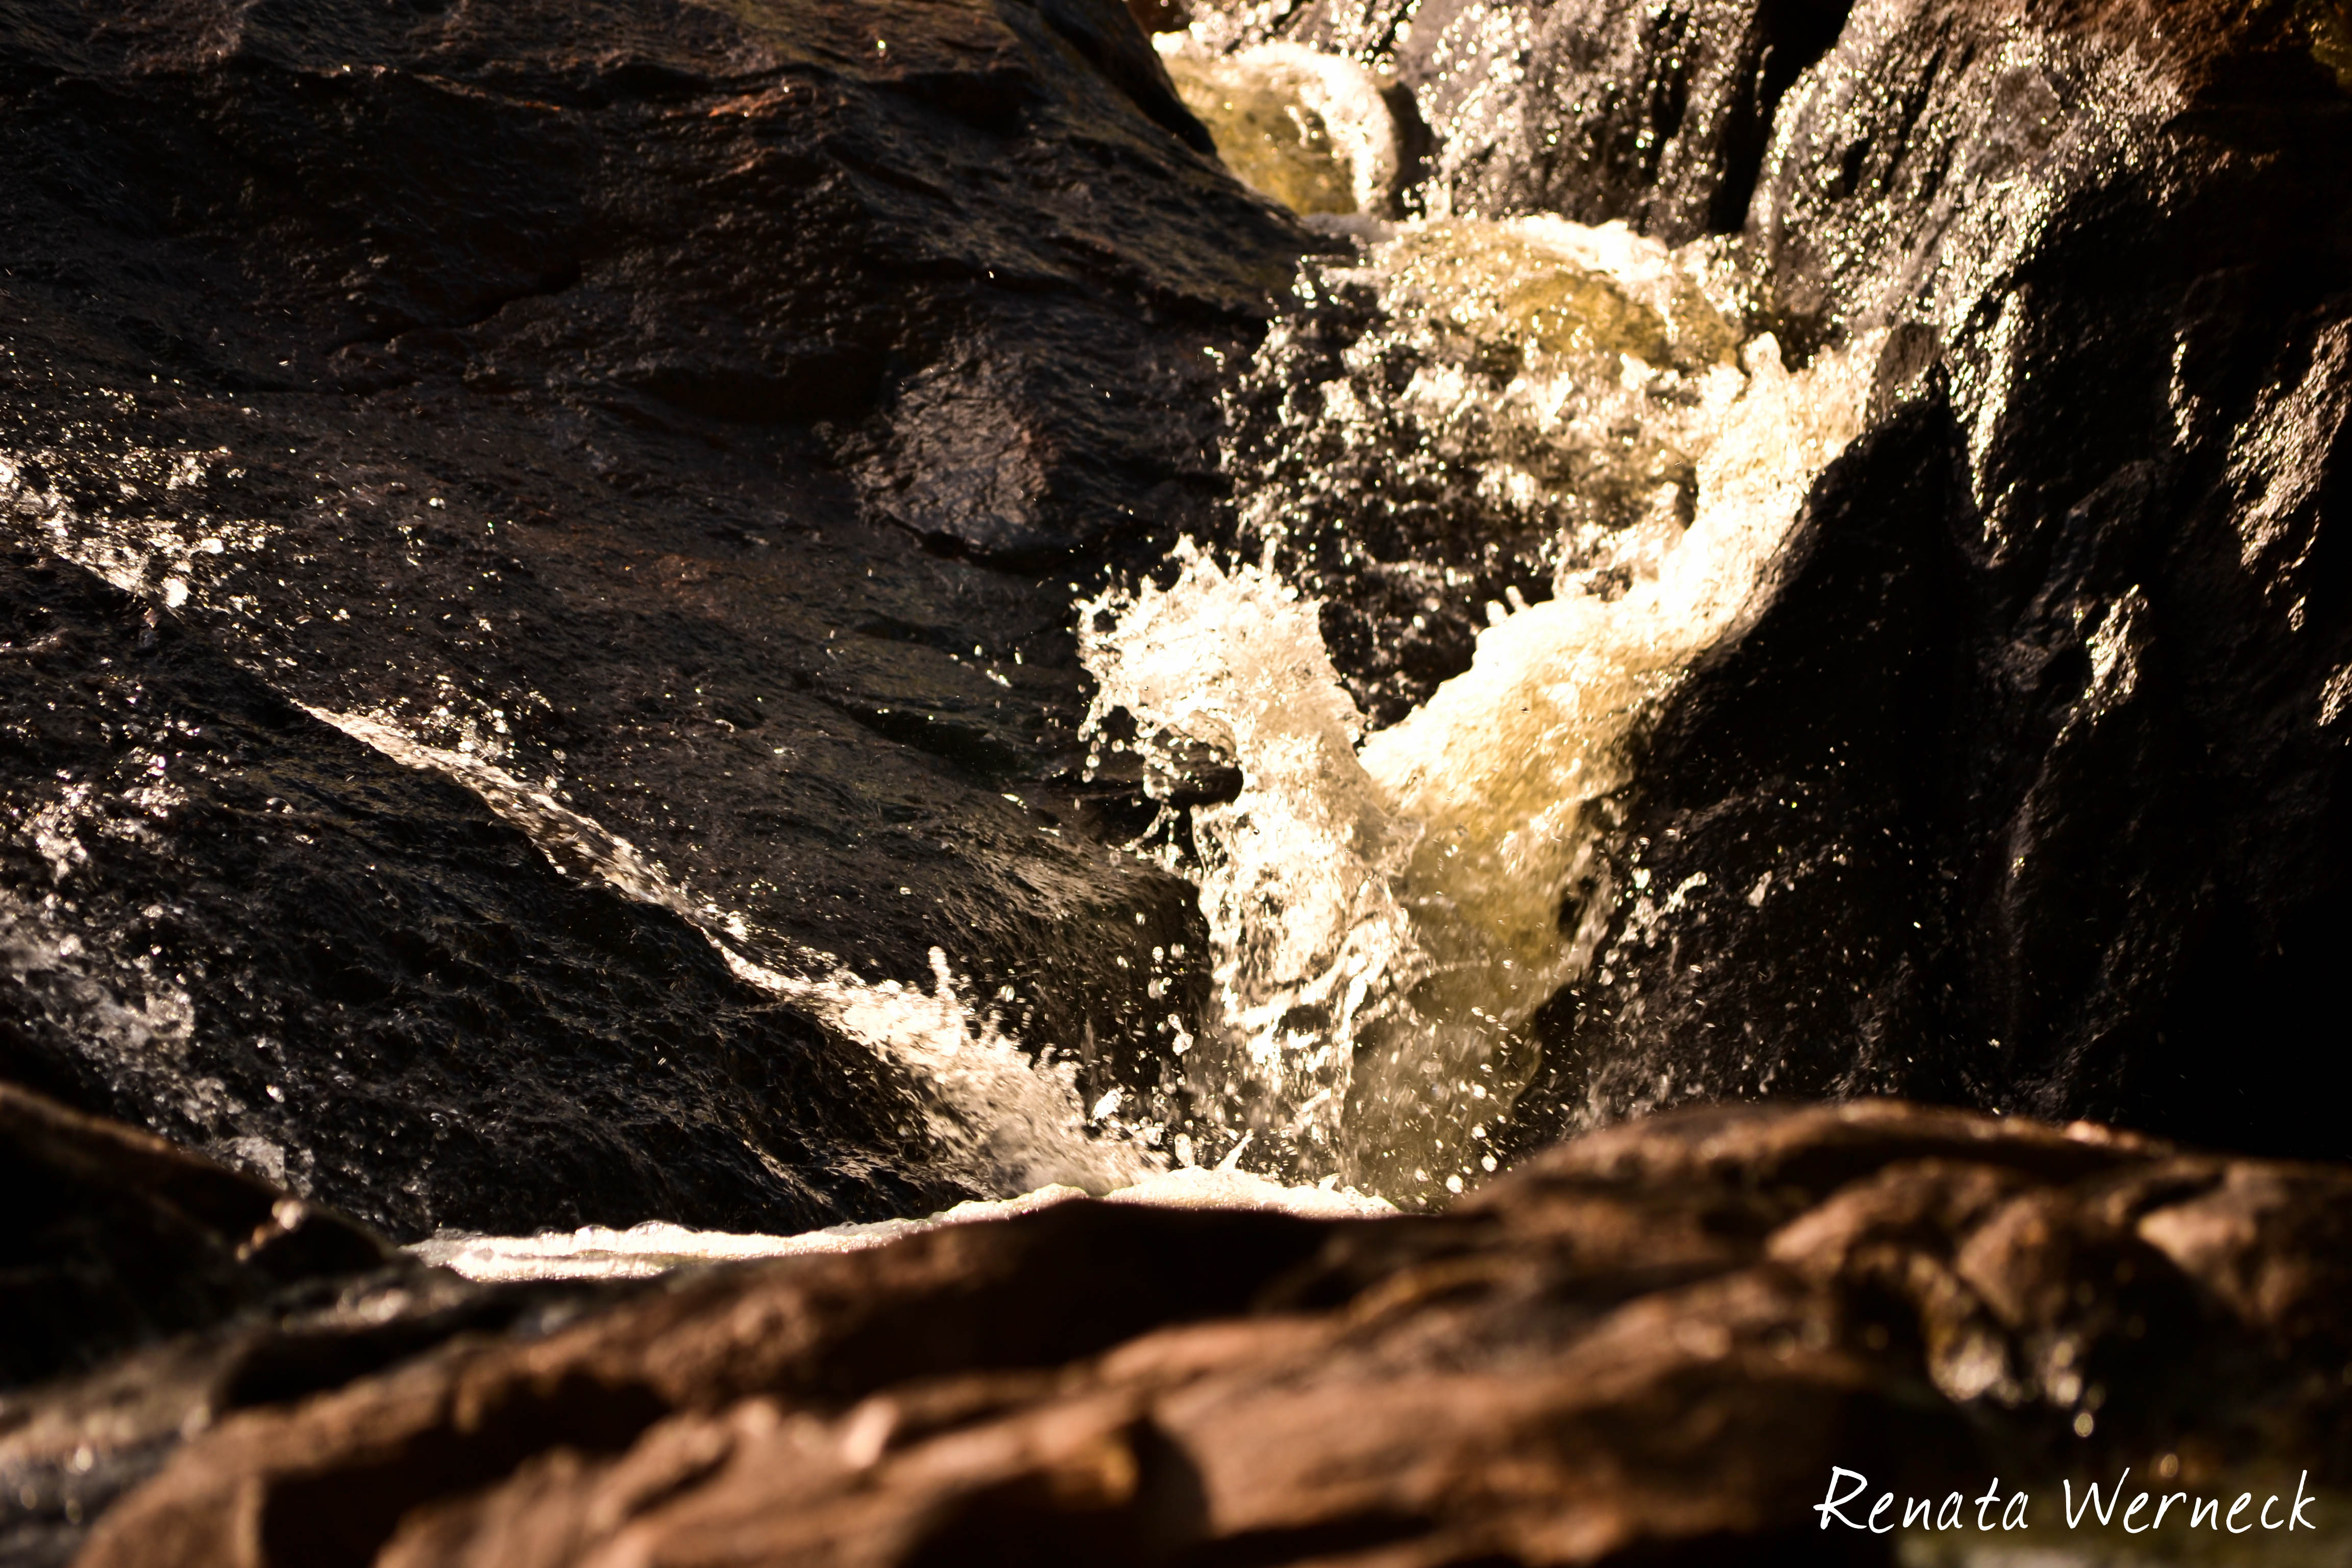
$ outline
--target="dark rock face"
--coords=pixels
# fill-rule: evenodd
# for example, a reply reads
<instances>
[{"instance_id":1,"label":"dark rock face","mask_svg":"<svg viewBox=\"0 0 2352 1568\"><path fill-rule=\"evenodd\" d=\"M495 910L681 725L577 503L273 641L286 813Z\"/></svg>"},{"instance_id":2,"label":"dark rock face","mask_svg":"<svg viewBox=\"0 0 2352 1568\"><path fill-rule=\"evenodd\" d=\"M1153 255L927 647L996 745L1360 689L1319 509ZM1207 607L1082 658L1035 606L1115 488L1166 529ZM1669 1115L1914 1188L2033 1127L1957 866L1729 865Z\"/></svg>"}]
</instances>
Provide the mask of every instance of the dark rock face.
<instances>
[{"instance_id":1,"label":"dark rock face","mask_svg":"<svg viewBox=\"0 0 2352 1568\"><path fill-rule=\"evenodd\" d=\"M5 1282L9 1327L0 1349L0 1386L11 1386L93 1363L126 1347L215 1321L296 1284L386 1265L394 1256L376 1238L338 1215L288 1197L282 1190L209 1164L131 1128L79 1115L42 1098L0 1084L0 1169L12 1202L9 1237L0 1274Z\"/></svg>"},{"instance_id":2,"label":"dark rock face","mask_svg":"<svg viewBox=\"0 0 2352 1568\"><path fill-rule=\"evenodd\" d=\"M313 1397L230 1415L101 1521L79 1561L89 1568L219 1565L956 1561L1538 1563L1882 1560L1883 1538L1820 1531L1811 1512L1832 1464L1861 1465L1879 1485L1940 1497L1958 1474L2033 1489L2037 1543L2059 1527L2054 1480L2170 1452L2182 1488L2293 1487L2257 1456L2288 1453L2324 1487L2352 1473L2341 1377L2347 1176L2337 1169L2215 1158L2108 1133L1870 1102L1833 1110L1718 1110L1652 1120L1548 1152L1445 1217L1341 1222L1072 1203L1017 1220L937 1231L872 1252L699 1273L520 1344L467 1341Z\"/></svg>"},{"instance_id":3,"label":"dark rock face","mask_svg":"<svg viewBox=\"0 0 2352 1568\"><path fill-rule=\"evenodd\" d=\"M2085 1114L2249 1147L2341 1154L2345 1123L2307 1090L2314 1053L2336 1032L2329 962L2346 939L2345 693L2352 612L2326 519L2346 506L2352 292L2344 225L2352 171L2352 99L2314 58L2310 31L2286 12L2182 22L2150 38L2129 10L2001 21L1964 7L1867 4L1787 103L1748 231L1775 309L1800 332L1895 326L1882 371L1883 424L1826 476L1771 608L1674 700L1659 722L1615 868L1621 920L1592 975L1553 1005L1550 1079L1529 1103L1621 1109L1724 1090L1815 1094L1892 1089L2058 1115ZM1679 918L1644 932L1634 871L1655 888L1692 887Z\"/></svg>"},{"instance_id":4,"label":"dark rock face","mask_svg":"<svg viewBox=\"0 0 2352 1568\"><path fill-rule=\"evenodd\" d=\"M1860 440L1818 480L1780 570L1769 613L1704 662L1649 735L1643 784L1608 877L1625 909L1591 975L1554 1000L1538 1019L1548 1047L1543 1076L1522 1104L1527 1129L1655 1097L1659 1074L1672 1075L1666 1100L1725 1084L1761 1093L1831 1096L1892 1083L1949 1100L1999 1094L1999 1067L1934 1048L1951 979L1936 963L1959 936L1930 857L1955 779L1969 765L1972 737L1951 731L1956 642L1967 614L1949 559L1951 533L1968 514L1966 456L1948 412L1925 404L1905 408ZM1652 922L1676 889L1688 917Z\"/></svg>"},{"instance_id":5,"label":"dark rock face","mask_svg":"<svg viewBox=\"0 0 2352 1568\"><path fill-rule=\"evenodd\" d=\"M1133 789L1082 781L1068 584L1116 560L1150 557L1214 498L1213 358L1249 340L1301 240L1213 165L1146 42L1114 0L957 5L132 5L42 0L0 12L0 524L156 602L169 720L131 705L148 679L139 615L61 563L10 558L8 659L47 682L37 702L9 689L11 952L74 942L85 956L0 995L11 1072L224 1153L276 1146L285 1178L395 1230L665 1217L775 1228L930 1201L871 1057L734 979L683 922L554 877L523 841L453 791L374 760L289 705L378 720L450 757L479 760L632 844L683 907L761 963L929 984L934 945L1024 1042L1076 1056L1097 1093L1116 1040L1146 1056L1169 1004L1146 994L1151 950L1193 930L1190 889L1101 846ZM55 997L124 963L142 975L89 1005L138 1011L168 975L188 999L188 1068L110 1064ZM166 822L105 794L143 765L202 797Z\"/></svg>"},{"instance_id":6,"label":"dark rock face","mask_svg":"<svg viewBox=\"0 0 2352 1568\"><path fill-rule=\"evenodd\" d=\"M15 552L0 557L1 784L30 829L0 853L9 902L0 907L8 1012L0 1016L0 1072L138 1120L408 1237L445 1225L522 1230L606 1215L695 1214L715 1226L794 1228L950 1198L954 1190L922 1179L919 1110L872 1055L742 985L703 937L676 915L569 879L457 784L404 767L307 714L199 637L77 566Z\"/></svg>"}]
</instances>

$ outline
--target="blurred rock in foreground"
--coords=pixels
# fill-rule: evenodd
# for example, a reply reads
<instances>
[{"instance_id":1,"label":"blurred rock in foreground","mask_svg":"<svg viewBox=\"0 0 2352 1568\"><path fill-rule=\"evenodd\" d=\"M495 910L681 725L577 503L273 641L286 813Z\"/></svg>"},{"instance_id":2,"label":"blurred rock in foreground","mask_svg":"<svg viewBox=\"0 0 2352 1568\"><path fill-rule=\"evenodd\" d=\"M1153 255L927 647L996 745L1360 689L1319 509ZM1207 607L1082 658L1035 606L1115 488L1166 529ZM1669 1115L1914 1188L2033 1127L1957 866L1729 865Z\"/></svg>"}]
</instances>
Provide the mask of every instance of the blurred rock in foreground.
<instances>
[{"instance_id":1,"label":"blurred rock in foreground","mask_svg":"<svg viewBox=\"0 0 2352 1568\"><path fill-rule=\"evenodd\" d=\"M118 1123L80 1116L40 1097L0 1084L0 1190L9 1194L9 1240L0 1260L8 1329L0 1337L0 1388L96 1362L116 1351L178 1331L203 1326L304 1282L386 1265L399 1256L352 1223Z\"/></svg>"},{"instance_id":2,"label":"blurred rock in foreground","mask_svg":"<svg viewBox=\"0 0 2352 1568\"><path fill-rule=\"evenodd\" d=\"M1839 1108L1722 1108L1639 1121L1547 1152L1446 1216L1344 1221L1068 1203L1013 1220L934 1231L869 1252L689 1272L532 1339L466 1337L340 1388L226 1415L101 1521L79 1561L87 1568L362 1564L1141 1563L1548 1563L1831 1560L1885 1542L1813 1528L1831 1466L1844 1463L1901 1493L2033 1484L2039 1524L2054 1523L2055 1478L2159 1462L2192 1491L2228 1472L2289 1488L2306 1468L2315 1487L2352 1475L2340 1299L2352 1273L2352 1172L2202 1155L2108 1132L1872 1101Z\"/></svg>"}]
</instances>

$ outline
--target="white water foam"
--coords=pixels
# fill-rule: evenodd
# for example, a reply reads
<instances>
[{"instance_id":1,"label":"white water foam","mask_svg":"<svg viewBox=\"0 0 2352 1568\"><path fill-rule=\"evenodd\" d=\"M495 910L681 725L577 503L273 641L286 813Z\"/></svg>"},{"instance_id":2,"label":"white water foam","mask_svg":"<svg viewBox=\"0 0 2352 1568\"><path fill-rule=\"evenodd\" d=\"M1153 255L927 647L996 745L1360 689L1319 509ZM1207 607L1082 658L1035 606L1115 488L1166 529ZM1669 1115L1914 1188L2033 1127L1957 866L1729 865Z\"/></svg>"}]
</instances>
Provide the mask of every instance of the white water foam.
<instances>
[{"instance_id":1,"label":"white water foam","mask_svg":"<svg viewBox=\"0 0 2352 1568\"><path fill-rule=\"evenodd\" d=\"M1229 574L1188 543L1180 547L1181 574L1165 591L1148 584L1134 596L1110 595L1081 606L1081 658L1098 683L1093 721L1121 709L1135 715L1150 747L1185 741L1209 745L1240 763L1244 787L1234 801L1192 811L1198 880L1225 1026L1239 1045L1248 1070L1288 1116L1283 1133L1323 1146L1337 1139L1355 1041L1368 1000L1389 1001L1422 963L1395 883L1412 847L1411 825L1397 823L1356 755L1364 723L1335 674L1310 604L1267 572L1248 566Z\"/></svg>"},{"instance_id":2,"label":"white water foam","mask_svg":"<svg viewBox=\"0 0 2352 1568\"><path fill-rule=\"evenodd\" d=\"M1585 578L1592 541L1563 538L1556 596L1538 605L1490 605L1473 664L1399 723L1369 736L1322 644L1316 607L1263 563L1227 567L1184 545L1172 583L1108 594L1080 605L1081 657L1100 685L1091 723L1130 713L1146 750L1209 745L1234 758L1244 782L1237 799L1193 810L1199 882L1234 1072L1252 1124L1298 1140L1307 1166L1327 1162L1367 1189L1415 1197L1477 1179L1486 1124L1525 1079L1517 1027L1588 959L1607 889L1593 889L1563 922L1563 895L1593 868L1601 801L1628 783L1635 728L1701 654L1740 627L1815 476L1861 428L1875 344L1828 352L1792 373L1769 334L1730 354L1723 317L1696 288L1706 258L1671 253L1615 226L1596 229L1545 219L1402 226L1370 246L1366 261L1391 323L1427 367L1401 395L1426 405L1436 426L1467 403L1529 444L1577 449L1569 472L1605 477L1619 454L1651 445L1674 456L1696 489L1685 528L1673 499L1602 520L1621 540L1606 583ZM1507 346L1518 368L1498 394L1465 375L1448 338ZM1480 484L1540 483L1502 440ZM1278 494L1255 498L1259 535L1280 539ZM1323 419L1359 418L1361 400L1326 396Z\"/></svg>"},{"instance_id":3,"label":"white water foam","mask_svg":"<svg viewBox=\"0 0 2352 1568\"><path fill-rule=\"evenodd\" d=\"M445 1231L407 1249L427 1264L448 1268L476 1281L604 1278L644 1278L694 1265L865 1250L942 1226L1007 1218L1090 1194L1073 1185L1052 1185L1007 1199L968 1202L930 1216L842 1225L791 1237L702 1231L656 1222L622 1229L593 1226L522 1237ZM1106 1202L1171 1207L1264 1210L1321 1219L1377 1217L1396 1212L1385 1201L1327 1188L1284 1186L1236 1169L1192 1167L1161 1173L1102 1195Z\"/></svg>"}]
</instances>

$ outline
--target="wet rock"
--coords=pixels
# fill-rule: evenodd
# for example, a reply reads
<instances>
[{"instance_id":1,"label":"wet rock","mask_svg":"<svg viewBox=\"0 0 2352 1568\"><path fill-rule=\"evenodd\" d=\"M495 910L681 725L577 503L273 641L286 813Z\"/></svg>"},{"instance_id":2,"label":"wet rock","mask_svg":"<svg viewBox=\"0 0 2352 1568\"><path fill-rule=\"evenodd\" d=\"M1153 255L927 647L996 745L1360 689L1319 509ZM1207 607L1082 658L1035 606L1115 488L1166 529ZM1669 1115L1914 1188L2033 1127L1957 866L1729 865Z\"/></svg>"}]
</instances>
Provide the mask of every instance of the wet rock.
<instances>
[{"instance_id":1,"label":"wet rock","mask_svg":"<svg viewBox=\"0 0 2352 1568\"><path fill-rule=\"evenodd\" d=\"M1795 337L1891 326L1878 428L1825 476L1770 608L1665 706L1613 865L1611 939L1546 1019L1549 1078L1525 1104L1546 1125L1704 1094L1895 1091L2055 1115L2083 1114L2252 1149L2341 1154L2345 1123L2308 1091L2311 1021L2335 1010L2326 959L2347 939L2344 707L2352 618L2327 519L2342 509L2352 395L2352 277L2342 238L2352 154L2352 98L2315 52L2316 10L2215 15L2158 30L2128 6L2000 19L1969 6L1861 4L1831 52L1788 94L1747 232L1777 317Z\"/></svg>"},{"instance_id":2,"label":"wet rock","mask_svg":"<svg viewBox=\"0 0 2352 1568\"><path fill-rule=\"evenodd\" d=\"M525 1230L608 1215L694 1214L714 1227L791 1229L934 1205L958 1189L922 1176L919 1108L873 1056L744 983L683 918L565 876L520 832L457 783L404 766L310 715L176 622L71 563L15 549L0 555L0 776L17 829L0 848L0 1073L145 1124L409 1238L444 1226Z\"/></svg>"},{"instance_id":3,"label":"wet rock","mask_svg":"<svg viewBox=\"0 0 2352 1568\"><path fill-rule=\"evenodd\" d=\"M1669 244L1741 230L1772 133L1775 112L1796 80L1841 35L1848 0L1676 0L1663 5L1599 0L1535 5L1503 0L1309 0L1283 7L1204 5L1217 32L1246 40L1273 36L1377 60L1389 69L1430 142L1414 205L1433 213L1495 216L1546 211L1590 224L1622 218Z\"/></svg>"},{"instance_id":4,"label":"wet rock","mask_svg":"<svg viewBox=\"0 0 2352 1568\"><path fill-rule=\"evenodd\" d=\"M212 1328L128 1352L90 1371L0 1394L0 1560L14 1568L61 1568L74 1558L94 1521L124 1495L150 1478L184 1441L238 1411L289 1402L409 1360L462 1334L488 1334L520 1342L542 1335L626 1291L612 1285L479 1286L405 1262L362 1275L322 1279L278 1293Z\"/></svg>"},{"instance_id":5,"label":"wet rock","mask_svg":"<svg viewBox=\"0 0 2352 1568\"><path fill-rule=\"evenodd\" d=\"M918 1563L1047 1556L1057 1562L1751 1562L1773 1552L1870 1552L1876 1538L1820 1533L1811 1511L1833 1463L1939 1497L1956 1475L2038 1479L2164 1452L2191 1489L2231 1470L2268 1481L2282 1452L2326 1485L2347 1474L2342 1334L2312 1309L2342 1284L2344 1171L2195 1155L2140 1138L1874 1101L1831 1109L1719 1109L1636 1122L1545 1152L1445 1216L1340 1222L1071 1203L1010 1221L938 1230L876 1251L688 1275L527 1343L459 1342L335 1391L228 1416L101 1521L81 1562L94 1568L227 1563Z\"/></svg>"},{"instance_id":6,"label":"wet rock","mask_svg":"<svg viewBox=\"0 0 2352 1568\"><path fill-rule=\"evenodd\" d=\"M1594 896L1614 914L1588 974L1547 1005L1534 1026L1547 1045L1541 1078L1520 1102L1521 1132L1660 1098L1713 1090L1827 1097L1887 1089L1963 1101L1992 1090L1958 1055L1934 1047L1945 973L1937 964L1957 937L1938 884L1917 876L1968 742L1950 733L1948 718L1967 607L1948 567L1948 534L1968 513L1965 449L1947 409L1921 404L1871 430L1819 479L1780 563L1769 611L1742 636L1702 659L1647 735L1639 795Z\"/></svg>"},{"instance_id":7,"label":"wet rock","mask_svg":"<svg viewBox=\"0 0 2352 1568\"><path fill-rule=\"evenodd\" d=\"M1213 500L1214 367L1256 333L1303 238L1213 165L1147 42L1115 0L898 5L140 5L46 0L1 20L0 528L139 595L169 650L208 642L225 656L168 720L135 710L141 612L102 601L71 568L11 564L11 614L81 617L41 697L6 793L10 940L78 951L124 1027L181 1041L135 1068L106 1058L106 1030L42 1020L50 1003L11 988L9 1071L278 1176L405 1235L447 1221L499 1227L664 1217L778 1227L930 1201L871 1053L733 981L678 910L778 972L930 984L939 947L975 1009L1076 1064L1090 1100L1120 1070L1148 1090L1167 1018L1151 953L1195 934L1189 889L1103 844L1150 815L1134 786L1084 777L1069 584L1159 549ZM289 704L338 716L475 787L553 802L569 885L478 805L334 738ZM120 792L176 788L184 773L223 793L165 820ZM822 1122L847 1139L829 1152L790 1145Z\"/></svg>"},{"instance_id":8,"label":"wet rock","mask_svg":"<svg viewBox=\"0 0 2352 1568\"><path fill-rule=\"evenodd\" d=\"M11 1201L11 1236L4 1264L10 1328L0 1345L0 1387L90 1364L129 1346L211 1323L308 1280L383 1267L393 1256L381 1241L336 1214L288 1196L281 1189L216 1166L133 1129L78 1114L41 1097L0 1083L0 1166Z\"/></svg>"}]
</instances>

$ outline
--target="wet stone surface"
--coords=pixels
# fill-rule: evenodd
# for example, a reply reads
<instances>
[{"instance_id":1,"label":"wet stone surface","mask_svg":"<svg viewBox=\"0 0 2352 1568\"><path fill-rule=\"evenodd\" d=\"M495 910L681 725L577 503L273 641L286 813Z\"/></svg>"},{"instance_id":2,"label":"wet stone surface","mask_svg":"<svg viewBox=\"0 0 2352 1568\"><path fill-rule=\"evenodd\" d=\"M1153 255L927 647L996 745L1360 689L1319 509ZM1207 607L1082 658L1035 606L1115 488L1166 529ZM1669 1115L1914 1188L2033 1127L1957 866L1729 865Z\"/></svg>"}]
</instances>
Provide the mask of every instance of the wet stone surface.
<instances>
[{"instance_id":1,"label":"wet stone surface","mask_svg":"<svg viewBox=\"0 0 2352 1568\"><path fill-rule=\"evenodd\" d=\"M940 947L975 1008L1076 1063L1090 1103L1112 1077L1150 1089L1171 1011L1151 960L1196 924L1184 885L1108 847L1139 821L1133 784L1084 778L1069 585L1156 551L1214 500L1213 358L1255 333L1304 239L1214 167L1140 34L1110 5L120 8L58 0L0 18L0 516L12 540L7 659L55 689L11 684L7 847L12 983L0 1006L10 1072L318 1191L398 1232L660 1217L769 1229L902 1211L934 1193L874 1056L731 976L702 935L612 890L577 857L562 871L456 790L387 763L289 705L368 721L458 765L479 763L630 846L662 889L759 963L929 986ZM154 638L205 674L142 698ZM116 1062L92 1009L145 1034ZM152 610L106 601L81 567L138 593Z\"/></svg>"},{"instance_id":2,"label":"wet stone surface","mask_svg":"<svg viewBox=\"0 0 2352 1568\"><path fill-rule=\"evenodd\" d=\"M8 847L0 953L10 984L0 1067L20 1081L130 1117L412 1239L445 1224L506 1229L582 1223L601 1214L696 1213L713 1225L793 1228L952 1196L921 1173L920 1117L873 1056L739 982L705 939L677 915L570 879L459 784L402 765L307 713L202 638L70 563L18 551L0 557L0 639L7 663L0 774L31 830Z\"/></svg>"},{"instance_id":3,"label":"wet stone surface","mask_svg":"<svg viewBox=\"0 0 2352 1568\"><path fill-rule=\"evenodd\" d=\"M1592 973L1555 1004L1547 1036L1556 1078L1536 1101L1624 1110L1701 1093L1895 1090L2054 1115L2087 1115L2248 1148L2341 1156L2345 1123L2305 1092L2313 1018L2334 1011L2326 960L2344 941L2348 841L2341 679L2352 630L2338 550L2352 405L2352 275L2343 240L2352 102L2294 16L2220 16L2144 39L2126 11L2001 35L1965 7L1867 5L1787 101L1747 236L1783 320L1895 328L1880 369L1880 429L1825 476L1779 596L1662 711L1611 874L1617 910ZM1665 895L1686 887L1681 915L1655 922Z\"/></svg>"}]
</instances>

